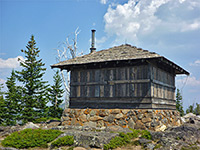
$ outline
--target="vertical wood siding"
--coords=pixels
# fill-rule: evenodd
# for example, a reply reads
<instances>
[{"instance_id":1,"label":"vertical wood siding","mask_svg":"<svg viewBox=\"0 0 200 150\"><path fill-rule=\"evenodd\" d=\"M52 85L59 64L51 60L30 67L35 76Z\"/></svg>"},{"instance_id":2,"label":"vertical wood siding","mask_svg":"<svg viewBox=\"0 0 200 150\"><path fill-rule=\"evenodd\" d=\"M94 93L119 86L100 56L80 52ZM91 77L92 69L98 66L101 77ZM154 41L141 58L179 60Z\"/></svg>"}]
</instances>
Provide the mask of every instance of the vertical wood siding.
<instances>
[{"instance_id":1,"label":"vertical wood siding","mask_svg":"<svg viewBox=\"0 0 200 150\"><path fill-rule=\"evenodd\" d=\"M79 70L75 70L71 71L71 93L70 97L146 97L150 97L150 84L141 82L134 83L128 82L131 81L135 81L139 80L142 81L143 79L147 79L149 78L148 71L149 70L148 65L142 65L140 66L136 66L120 68L97 69ZM118 83L118 81L123 81L126 83L120 82Z\"/></svg>"}]
</instances>

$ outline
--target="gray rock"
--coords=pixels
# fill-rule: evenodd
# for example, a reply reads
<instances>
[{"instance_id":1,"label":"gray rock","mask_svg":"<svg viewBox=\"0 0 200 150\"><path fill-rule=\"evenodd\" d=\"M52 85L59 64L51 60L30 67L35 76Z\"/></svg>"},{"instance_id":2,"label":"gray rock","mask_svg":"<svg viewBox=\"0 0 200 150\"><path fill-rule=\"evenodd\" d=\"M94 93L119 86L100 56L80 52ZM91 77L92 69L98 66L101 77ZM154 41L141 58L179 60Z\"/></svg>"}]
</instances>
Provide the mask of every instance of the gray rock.
<instances>
[{"instance_id":1,"label":"gray rock","mask_svg":"<svg viewBox=\"0 0 200 150\"><path fill-rule=\"evenodd\" d=\"M189 113L184 116L182 117L185 118L189 118L197 116L196 115L192 113Z\"/></svg>"},{"instance_id":2,"label":"gray rock","mask_svg":"<svg viewBox=\"0 0 200 150\"><path fill-rule=\"evenodd\" d=\"M103 119L103 120L108 122L111 123L114 121L115 117L114 115L110 114L109 116L105 116Z\"/></svg>"},{"instance_id":3,"label":"gray rock","mask_svg":"<svg viewBox=\"0 0 200 150\"><path fill-rule=\"evenodd\" d=\"M126 133L133 132L128 128L123 128L119 126L108 126L105 131L108 132L121 132Z\"/></svg>"},{"instance_id":4,"label":"gray rock","mask_svg":"<svg viewBox=\"0 0 200 150\"><path fill-rule=\"evenodd\" d=\"M0 150L20 150L15 148L9 147L0 147Z\"/></svg>"},{"instance_id":5,"label":"gray rock","mask_svg":"<svg viewBox=\"0 0 200 150\"><path fill-rule=\"evenodd\" d=\"M171 146L171 149L182 149L182 147L187 147L194 144L199 142L200 138L200 131L195 124L184 124L184 125L177 127L170 127L164 132L151 132L152 138L154 141L158 140L158 142L162 145L163 145L162 149L170 149ZM200 146L197 148L195 149L200 149Z\"/></svg>"},{"instance_id":6,"label":"gray rock","mask_svg":"<svg viewBox=\"0 0 200 150\"><path fill-rule=\"evenodd\" d=\"M134 116L135 116L134 112L132 111L128 111L126 115L129 117Z\"/></svg>"},{"instance_id":7,"label":"gray rock","mask_svg":"<svg viewBox=\"0 0 200 150\"><path fill-rule=\"evenodd\" d=\"M31 122L29 122L25 124L23 128L24 129L30 128L35 129L39 128L39 126Z\"/></svg>"},{"instance_id":8,"label":"gray rock","mask_svg":"<svg viewBox=\"0 0 200 150\"><path fill-rule=\"evenodd\" d=\"M109 143L110 140L116 136L120 134L118 133L102 132L97 132L85 131L69 130L67 131L63 134L58 137L58 138L61 137L68 135L74 136L75 144L77 146L81 146L86 148L93 147L99 148L103 148L103 145Z\"/></svg>"},{"instance_id":9,"label":"gray rock","mask_svg":"<svg viewBox=\"0 0 200 150\"><path fill-rule=\"evenodd\" d=\"M141 120L143 118L144 114L138 114L138 119Z\"/></svg>"},{"instance_id":10,"label":"gray rock","mask_svg":"<svg viewBox=\"0 0 200 150\"><path fill-rule=\"evenodd\" d=\"M129 120L128 121L128 126L133 129L134 129L135 123L132 118Z\"/></svg>"},{"instance_id":11,"label":"gray rock","mask_svg":"<svg viewBox=\"0 0 200 150\"><path fill-rule=\"evenodd\" d=\"M136 116L133 116L132 118L135 123L137 120L138 120Z\"/></svg>"},{"instance_id":12,"label":"gray rock","mask_svg":"<svg viewBox=\"0 0 200 150\"><path fill-rule=\"evenodd\" d=\"M152 143L152 141L147 139L142 138L138 140L141 145L146 145L148 143Z\"/></svg>"},{"instance_id":13,"label":"gray rock","mask_svg":"<svg viewBox=\"0 0 200 150\"><path fill-rule=\"evenodd\" d=\"M90 115L91 117L96 115L97 112L95 110L91 110L90 113Z\"/></svg>"},{"instance_id":14,"label":"gray rock","mask_svg":"<svg viewBox=\"0 0 200 150\"><path fill-rule=\"evenodd\" d=\"M100 110L99 112L99 116L102 117L108 116L109 115L109 111L107 110L102 111L104 110Z\"/></svg>"},{"instance_id":15,"label":"gray rock","mask_svg":"<svg viewBox=\"0 0 200 150\"><path fill-rule=\"evenodd\" d=\"M155 144L151 143L147 143L144 147L149 150L154 150Z\"/></svg>"},{"instance_id":16,"label":"gray rock","mask_svg":"<svg viewBox=\"0 0 200 150\"><path fill-rule=\"evenodd\" d=\"M168 122L167 118L163 118L161 121L162 123L167 124Z\"/></svg>"},{"instance_id":17,"label":"gray rock","mask_svg":"<svg viewBox=\"0 0 200 150\"><path fill-rule=\"evenodd\" d=\"M120 126L125 126L127 124L125 120L119 120L118 123Z\"/></svg>"},{"instance_id":18,"label":"gray rock","mask_svg":"<svg viewBox=\"0 0 200 150\"><path fill-rule=\"evenodd\" d=\"M123 118L123 114L121 113L118 114L114 117L117 119Z\"/></svg>"},{"instance_id":19,"label":"gray rock","mask_svg":"<svg viewBox=\"0 0 200 150\"><path fill-rule=\"evenodd\" d=\"M83 125L83 126L96 127L96 122L88 121L90 122L85 122Z\"/></svg>"}]
</instances>

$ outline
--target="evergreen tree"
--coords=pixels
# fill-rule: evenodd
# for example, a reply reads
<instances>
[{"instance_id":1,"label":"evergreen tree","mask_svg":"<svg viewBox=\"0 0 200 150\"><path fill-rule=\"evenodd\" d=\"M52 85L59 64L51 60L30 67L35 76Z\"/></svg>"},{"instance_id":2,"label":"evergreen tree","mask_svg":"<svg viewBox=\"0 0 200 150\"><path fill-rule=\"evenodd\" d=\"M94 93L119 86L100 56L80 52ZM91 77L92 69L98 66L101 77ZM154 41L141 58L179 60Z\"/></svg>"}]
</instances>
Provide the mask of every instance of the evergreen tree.
<instances>
[{"instance_id":1,"label":"evergreen tree","mask_svg":"<svg viewBox=\"0 0 200 150\"><path fill-rule=\"evenodd\" d=\"M63 101L62 97L64 92L64 90L62 88L62 80L59 74L59 73L58 69L53 77L54 81L53 87L52 85L50 89L49 90L49 99L52 105L51 107L50 105L49 113L50 117L56 118L60 118L62 114L62 112L63 110L59 107L60 105Z\"/></svg>"},{"instance_id":2,"label":"evergreen tree","mask_svg":"<svg viewBox=\"0 0 200 150\"><path fill-rule=\"evenodd\" d=\"M195 104L189 106L189 107L186 111L187 115L189 113L194 113L194 105Z\"/></svg>"},{"instance_id":3,"label":"evergreen tree","mask_svg":"<svg viewBox=\"0 0 200 150\"><path fill-rule=\"evenodd\" d=\"M4 122L6 115L5 116L6 108L5 101L3 97L4 91L3 93L1 89L3 88L3 84L0 84L0 125L5 125L5 122Z\"/></svg>"},{"instance_id":4,"label":"evergreen tree","mask_svg":"<svg viewBox=\"0 0 200 150\"><path fill-rule=\"evenodd\" d=\"M8 90L5 95L5 102L6 108L7 110L5 112L6 116L5 121L6 125L15 125L17 120L19 120L20 105L21 95L21 88L18 86L16 86L16 79L15 72L16 71L12 70L11 75L11 77L7 79L6 83Z\"/></svg>"},{"instance_id":5,"label":"evergreen tree","mask_svg":"<svg viewBox=\"0 0 200 150\"><path fill-rule=\"evenodd\" d=\"M23 94L21 105L22 107L21 111L23 124L24 123L31 121L33 121L37 118L46 117L47 111L48 110L46 104L48 103L47 94L47 89L48 85L46 83L48 82L43 81L43 76L45 72L46 68L44 68L44 64L45 65L42 61L42 59L39 59L39 54L40 50L36 47L36 43L34 39L34 36L32 34L31 39L26 46L26 50L21 50L25 55L26 59L25 60L20 62L20 66L24 68L20 71L16 71L18 80L23 84L22 94Z\"/></svg>"},{"instance_id":6,"label":"evergreen tree","mask_svg":"<svg viewBox=\"0 0 200 150\"><path fill-rule=\"evenodd\" d=\"M196 103L196 107L194 111L194 112L196 115L200 115L200 104Z\"/></svg>"},{"instance_id":7,"label":"evergreen tree","mask_svg":"<svg viewBox=\"0 0 200 150\"><path fill-rule=\"evenodd\" d=\"M183 106L182 97L179 89L177 89L176 98L176 108L180 113L181 116L185 115L184 114Z\"/></svg>"}]
</instances>

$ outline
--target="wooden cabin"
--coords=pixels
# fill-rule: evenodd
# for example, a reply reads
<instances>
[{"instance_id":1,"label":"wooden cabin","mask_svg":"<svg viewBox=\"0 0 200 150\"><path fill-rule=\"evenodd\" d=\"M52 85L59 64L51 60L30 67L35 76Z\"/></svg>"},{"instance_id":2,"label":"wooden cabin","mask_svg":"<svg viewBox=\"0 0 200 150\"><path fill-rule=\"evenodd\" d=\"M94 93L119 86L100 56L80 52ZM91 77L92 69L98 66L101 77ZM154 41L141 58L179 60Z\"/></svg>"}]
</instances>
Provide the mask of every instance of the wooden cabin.
<instances>
[{"instance_id":1,"label":"wooden cabin","mask_svg":"<svg viewBox=\"0 0 200 150\"><path fill-rule=\"evenodd\" d=\"M91 53L55 64L50 67L64 69L71 72L70 79L70 95L69 108L97 108L114 109L112 108L129 109L133 108L140 109L176 109L175 94L175 76L178 74L184 74L189 75L188 72L168 59L153 52L151 52L127 44L123 45L117 46L104 50L98 51L92 50Z\"/></svg>"}]
</instances>

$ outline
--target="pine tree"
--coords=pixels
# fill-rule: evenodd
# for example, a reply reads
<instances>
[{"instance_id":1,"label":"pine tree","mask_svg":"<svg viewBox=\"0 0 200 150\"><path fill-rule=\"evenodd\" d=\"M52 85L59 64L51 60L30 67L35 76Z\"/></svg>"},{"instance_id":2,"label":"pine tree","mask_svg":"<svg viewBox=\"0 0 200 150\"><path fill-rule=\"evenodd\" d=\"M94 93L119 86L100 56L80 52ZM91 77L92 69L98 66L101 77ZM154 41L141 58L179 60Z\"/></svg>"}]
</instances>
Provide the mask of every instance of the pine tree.
<instances>
[{"instance_id":1,"label":"pine tree","mask_svg":"<svg viewBox=\"0 0 200 150\"><path fill-rule=\"evenodd\" d=\"M180 113L181 116L185 115L184 114L183 106L182 97L179 89L177 89L176 98L176 108Z\"/></svg>"},{"instance_id":2,"label":"pine tree","mask_svg":"<svg viewBox=\"0 0 200 150\"><path fill-rule=\"evenodd\" d=\"M56 71L55 75L53 76L54 82L53 87L52 85L50 89L49 90L49 99L52 105L51 107L50 105L49 113L50 117L56 118L60 118L62 114L62 112L63 110L59 107L62 102L63 102L62 98L64 91L62 88L62 80L59 74L59 71Z\"/></svg>"},{"instance_id":3,"label":"pine tree","mask_svg":"<svg viewBox=\"0 0 200 150\"><path fill-rule=\"evenodd\" d=\"M8 90L5 94L5 103L7 111L6 109L5 114L6 114L5 123L7 125L15 125L17 120L19 120L20 105L21 95L21 88L18 86L16 86L16 79L15 72L16 71L12 70L11 75L11 77L7 79L6 83Z\"/></svg>"},{"instance_id":4,"label":"pine tree","mask_svg":"<svg viewBox=\"0 0 200 150\"><path fill-rule=\"evenodd\" d=\"M18 80L23 83L23 88L22 92L23 95L21 104L22 108L21 113L23 118L22 119L23 123L33 121L37 118L46 117L47 111L47 105L48 101L47 96L47 86L48 88L47 82L43 81L43 76L45 72L46 68L44 68L44 64L45 65L42 61L42 59L39 59L39 54L40 50L36 47L36 43L34 39L34 36L32 34L31 39L26 46L26 50L21 50L25 55L26 59L25 60L20 62L20 66L24 68L20 71L16 71Z\"/></svg>"},{"instance_id":5,"label":"pine tree","mask_svg":"<svg viewBox=\"0 0 200 150\"><path fill-rule=\"evenodd\" d=\"M196 115L200 115L200 104L196 103L196 107L194 111Z\"/></svg>"},{"instance_id":6,"label":"pine tree","mask_svg":"<svg viewBox=\"0 0 200 150\"><path fill-rule=\"evenodd\" d=\"M187 115L189 113L194 113L194 105L195 104L189 106L189 107L186 111Z\"/></svg>"},{"instance_id":7,"label":"pine tree","mask_svg":"<svg viewBox=\"0 0 200 150\"><path fill-rule=\"evenodd\" d=\"M4 121L6 116L5 114L6 110L5 100L4 100L3 96L4 92L1 91L2 87L3 89L3 84L0 84L0 121L0 125L4 125L2 126L6 125Z\"/></svg>"}]
</instances>

